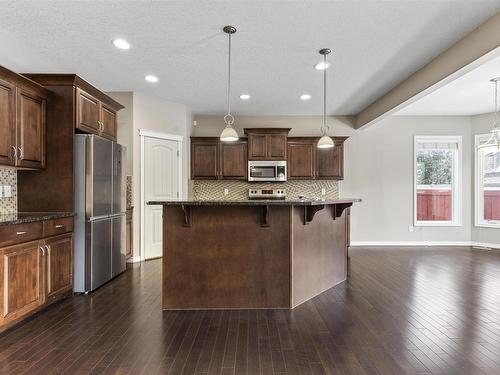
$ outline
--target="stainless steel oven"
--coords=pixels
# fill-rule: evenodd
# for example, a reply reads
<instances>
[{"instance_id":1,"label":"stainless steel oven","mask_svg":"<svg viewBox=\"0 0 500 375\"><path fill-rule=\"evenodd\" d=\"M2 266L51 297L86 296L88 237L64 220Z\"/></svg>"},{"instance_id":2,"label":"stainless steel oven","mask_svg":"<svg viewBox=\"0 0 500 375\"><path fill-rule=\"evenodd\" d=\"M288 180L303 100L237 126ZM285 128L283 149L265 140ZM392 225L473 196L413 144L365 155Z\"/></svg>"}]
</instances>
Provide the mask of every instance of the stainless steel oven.
<instances>
[{"instance_id":1,"label":"stainless steel oven","mask_svg":"<svg viewBox=\"0 0 500 375\"><path fill-rule=\"evenodd\" d=\"M278 182L282 182L287 180L287 161L248 161L248 181Z\"/></svg>"}]
</instances>

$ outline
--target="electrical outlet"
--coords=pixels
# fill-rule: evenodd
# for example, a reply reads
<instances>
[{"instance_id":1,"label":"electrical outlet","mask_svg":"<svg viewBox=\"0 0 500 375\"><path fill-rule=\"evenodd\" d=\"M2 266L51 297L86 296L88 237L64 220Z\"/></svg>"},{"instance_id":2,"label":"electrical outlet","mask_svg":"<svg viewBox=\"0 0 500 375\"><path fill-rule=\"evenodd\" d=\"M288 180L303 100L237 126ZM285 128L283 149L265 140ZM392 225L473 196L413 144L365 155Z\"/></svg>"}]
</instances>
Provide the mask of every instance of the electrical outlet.
<instances>
[{"instance_id":1,"label":"electrical outlet","mask_svg":"<svg viewBox=\"0 0 500 375\"><path fill-rule=\"evenodd\" d=\"M229 193L229 189L228 188L224 188L224 194L226 197Z\"/></svg>"},{"instance_id":2,"label":"electrical outlet","mask_svg":"<svg viewBox=\"0 0 500 375\"><path fill-rule=\"evenodd\" d=\"M413 225L409 225L408 227L408 231L410 232L414 232L414 226Z\"/></svg>"},{"instance_id":3,"label":"electrical outlet","mask_svg":"<svg viewBox=\"0 0 500 375\"><path fill-rule=\"evenodd\" d=\"M321 194L324 195L326 194L326 189L324 188L321 189Z\"/></svg>"},{"instance_id":4,"label":"electrical outlet","mask_svg":"<svg viewBox=\"0 0 500 375\"><path fill-rule=\"evenodd\" d=\"M9 185L4 185L3 188L3 196L7 198L8 198L12 197L12 187Z\"/></svg>"}]
</instances>

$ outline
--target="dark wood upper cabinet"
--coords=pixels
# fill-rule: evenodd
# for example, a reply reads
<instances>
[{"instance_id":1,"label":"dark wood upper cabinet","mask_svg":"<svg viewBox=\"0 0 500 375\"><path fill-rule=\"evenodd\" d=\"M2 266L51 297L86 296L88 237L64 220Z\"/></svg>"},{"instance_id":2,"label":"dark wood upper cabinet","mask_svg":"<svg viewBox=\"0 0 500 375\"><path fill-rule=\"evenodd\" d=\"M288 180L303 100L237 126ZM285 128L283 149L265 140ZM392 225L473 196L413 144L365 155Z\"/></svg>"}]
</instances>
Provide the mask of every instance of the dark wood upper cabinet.
<instances>
[{"instance_id":1,"label":"dark wood upper cabinet","mask_svg":"<svg viewBox=\"0 0 500 375\"><path fill-rule=\"evenodd\" d=\"M26 74L29 78L46 87L56 90L62 94L66 95L65 88L74 90L74 104L73 102L75 116L74 121L74 128L80 132L94 134L116 141L117 133L117 112L125 107L80 77L74 74Z\"/></svg>"},{"instance_id":2,"label":"dark wood upper cabinet","mask_svg":"<svg viewBox=\"0 0 500 375\"><path fill-rule=\"evenodd\" d=\"M267 135L250 134L248 137L249 151L248 155L249 159L265 159L267 156Z\"/></svg>"},{"instance_id":3,"label":"dark wood upper cabinet","mask_svg":"<svg viewBox=\"0 0 500 375\"><path fill-rule=\"evenodd\" d=\"M344 143L347 137L333 137L335 147L328 149L318 149L317 146L318 137L290 137L288 140L288 179L319 179L342 180L344 177Z\"/></svg>"},{"instance_id":4,"label":"dark wood upper cabinet","mask_svg":"<svg viewBox=\"0 0 500 375\"><path fill-rule=\"evenodd\" d=\"M17 157L16 166L28 168L41 169L45 167L45 157L46 99L40 95L18 88L17 93Z\"/></svg>"},{"instance_id":5,"label":"dark wood upper cabinet","mask_svg":"<svg viewBox=\"0 0 500 375\"><path fill-rule=\"evenodd\" d=\"M315 177L316 157L316 144L312 141L304 141L296 140L288 142L288 161L287 165L288 173L288 179L312 179Z\"/></svg>"},{"instance_id":6,"label":"dark wood upper cabinet","mask_svg":"<svg viewBox=\"0 0 500 375\"><path fill-rule=\"evenodd\" d=\"M343 144L345 139L334 138L335 147L328 149L317 149L317 178L322 179L343 179L344 175L343 164L344 166L344 146Z\"/></svg>"},{"instance_id":7,"label":"dark wood upper cabinet","mask_svg":"<svg viewBox=\"0 0 500 375\"><path fill-rule=\"evenodd\" d=\"M247 128L243 130L248 137L248 160L287 160L287 136L290 130L289 128Z\"/></svg>"},{"instance_id":8,"label":"dark wood upper cabinet","mask_svg":"<svg viewBox=\"0 0 500 375\"><path fill-rule=\"evenodd\" d=\"M80 88L76 89L77 96L76 105L77 111L76 128L84 132L96 134L111 140L116 140L117 132L117 115L116 111Z\"/></svg>"},{"instance_id":9,"label":"dark wood upper cabinet","mask_svg":"<svg viewBox=\"0 0 500 375\"><path fill-rule=\"evenodd\" d=\"M317 149L318 137L288 137L282 134L253 134L249 128L244 130L249 134L248 139L242 137L239 141L226 143L221 141L216 137L191 137L191 178L200 180L231 179L247 180L248 160L253 160L249 156L260 154L271 155L271 150L275 151L274 155L286 155L286 157L279 160L287 160L287 166L288 180L306 180L319 179L342 180L344 176L344 142L348 137L333 137L335 147L330 149ZM283 140L285 145L285 153L281 149ZM262 160L274 160L267 156ZM254 151L249 150L254 146ZM254 142L250 141L253 136Z\"/></svg>"},{"instance_id":10,"label":"dark wood upper cabinet","mask_svg":"<svg viewBox=\"0 0 500 375\"><path fill-rule=\"evenodd\" d=\"M269 159L286 160L287 156L287 134L271 134L267 136L268 146L268 155Z\"/></svg>"},{"instance_id":11,"label":"dark wood upper cabinet","mask_svg":"<svg viewBox=\"0 0 500 375\"><path fill-rule=\"evenodd\" d=\"M219 143L217 138L207 139L209 140L192 139L191 144L191 175L192 179L219 179L219 168L218 164L219 154Z\"/></svg>"},{"instance_id":12,"label":"dark wood upper cabinet","mask_svg":"<svg viewBox=\"0 0 500 375\"><path fill-rule=\"evenodd\" d=\"M47 99L50 95L49 91L29 79L0 66L0 165L6 165L15 166L21 169L43 169L45 165L45 148L46 114Z\"/></svg>"},{"instance_id":13,"label":"dark wood upper cabinet","mask_svg":"<svg viewBox=\"0 0 500 375\"><path fill-rule=\"evenodd\" d=\"M222 142L220 144L220 177L226 179L247 179L247 141L237 141L228 143Z\"/></svg>"},{"instance_id":14,"label":"dark wood upper cabinet","mask_svg":"<svg viewBox=\"0 0 500 375\"><path fill-rule=\"evenodd\" d=\"M76 128L84 131L93 133L100 131L100 103L98 99L92 96L81 89L77 87L76 92Z\"/></svg>"},{"instance_id":15,"label":"dark wood upper cabinet","mask_svg":"<svg viewBox=\"0 0 500 375\"><path fill-rule=\"evenodd\" d=\"M16 133L15 120L15 86L7 81L0 80L0 165L15 165L15 149L16 145L15 140Z\"/></svg>"},{"instance_id":16,"label":"dark wood upper cabinet","mask_svg":"<svg viewBox=\"0 0 500 375\"><path fill-rule=\"evenodd\" d=\"M101 106L101 116L102 130L101 135L106 138L113 140L116 140L117 134L117 116L116 112L112 109L103 104Z\"/></svg>"},{"instance_id":17,"label":"dark wood upper cabinet","mask_svg":"<svg viewBox=\"0 0 500 375\"><path fill-rule=\"evenodd\" d=\"M246 139L241 139L235 142L223 142L215 137L191 137L191 178L203 180L218 179L236 179L247 180L247 158L248 152Z\"/></svg>"}]
</instances>

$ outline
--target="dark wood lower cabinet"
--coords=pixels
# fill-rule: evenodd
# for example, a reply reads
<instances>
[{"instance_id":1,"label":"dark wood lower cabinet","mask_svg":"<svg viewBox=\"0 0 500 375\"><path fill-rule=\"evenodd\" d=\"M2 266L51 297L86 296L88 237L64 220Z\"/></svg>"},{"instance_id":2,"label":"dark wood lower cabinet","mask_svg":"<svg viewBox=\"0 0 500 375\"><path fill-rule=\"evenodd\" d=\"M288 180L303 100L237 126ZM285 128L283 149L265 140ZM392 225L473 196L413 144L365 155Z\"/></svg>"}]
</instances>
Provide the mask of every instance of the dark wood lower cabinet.
<instances>
[{"instance_id":1,"label":"dark wood lower cabinet","mask_svg":"<svg viewBox=\"0 0 500 375\"><path fill-rule=\"evenodd\" d=\"M0 268L3 272L0 282L0 289L2 293L0 300L1 317L0 318L0 328L28 314L39 307L45 302L43 252L39 245L39 241L33 241L0 250Z\"/></svg>"},{"instance_id":2,"label":"dark wood lower cabinet","mask_svg":"<svg viewBox=\"0 0 500 375\"><path fill-rule=\"evenodd\" d=\"M60 235L0 248L0 302L0 332L30 315L41 308L71 292L73 287L73 238L72 233Z\"/></svg>"},{"instance_id":3,"label":"dark wood lower cabinet","mask_svg":"<svg viewBox=\"0 0 500 375\"><path fill-rule=\"evenodd\" d=\"M53 297L59 293L64 292L72 288L73 280L73 263L72 259L73 253L73 244L72 234L55 237L45 240L46 256L46 265L47 269L46 275L47 287L46 285L47 298Z\"/></svg>"}]
</instances>

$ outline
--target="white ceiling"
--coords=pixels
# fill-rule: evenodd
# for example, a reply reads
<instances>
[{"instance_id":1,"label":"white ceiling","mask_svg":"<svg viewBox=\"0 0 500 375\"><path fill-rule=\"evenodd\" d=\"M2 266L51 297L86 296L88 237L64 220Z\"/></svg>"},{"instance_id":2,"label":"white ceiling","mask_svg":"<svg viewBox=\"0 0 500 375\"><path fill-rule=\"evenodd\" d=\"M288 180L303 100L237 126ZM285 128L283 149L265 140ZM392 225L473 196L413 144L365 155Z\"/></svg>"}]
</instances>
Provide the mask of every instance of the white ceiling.
<instances>
[{"instance_id":1,"label":"white ceiling","mask_svg":"<svg viewBox=\"0 0 500 375\"><path fill-rule=\"evenodd\" d=\"M399 115L475 115L494 111L494 85L490 80L496 77L500 77L500 56L491 60L462 76L411 104L397 113Z\"/></svg>"},{"instance_id":2,"label":"white ceiling","mask_svg":"<svg viewBox=\"0 0 500 375\"><path fill-rule=\"evenodd\" d=\"M329 73L329 114L348 115L357 113L487 19L500 10L500 0L412 1L405 0L383 1L374 0L354 1L126 1L108 0L92 1L0 0L0 64L17 71L32 72L75 72L100 88L109 91L143 91L171 101L185 104L198 114L219 114L225 111L225 100L227 39L220 29L227 24L233 24L239 29L234 38L234 86L233 113L252 115L312 115L322 113L321 87L322 75L311 67L321 58L316 52L323 47L330 47L333 51ZM133 46L129 51L121 51L113 48L111 39L124 36ZM161 81L153 85L144 81L144 74L156 74ZM308 102L298 101L298 96L306 91L314 97ZM243 102L236 97L242 92L252 94L251 100Z\"/></svg>"}]
</instances>

